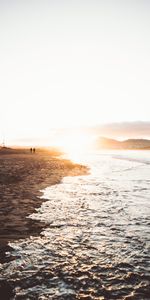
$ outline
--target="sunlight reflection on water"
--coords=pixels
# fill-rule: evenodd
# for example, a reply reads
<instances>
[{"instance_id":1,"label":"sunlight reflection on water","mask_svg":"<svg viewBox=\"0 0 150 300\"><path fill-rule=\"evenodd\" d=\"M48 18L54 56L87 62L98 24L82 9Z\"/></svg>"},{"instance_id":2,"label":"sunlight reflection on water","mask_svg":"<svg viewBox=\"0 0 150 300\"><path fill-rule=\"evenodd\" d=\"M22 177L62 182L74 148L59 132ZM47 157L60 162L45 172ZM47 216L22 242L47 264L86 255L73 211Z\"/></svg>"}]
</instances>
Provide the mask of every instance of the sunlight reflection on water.
<instances>
[{"instance_id":1,"label":"sunlight reflection on water","mask_svg":"<svg viewBox=\"0 0 150 300\"><path fill-rule=\"evenodd\" d=\"M149 164L150 158L147 151L147 162L144 161L145 157L143 151L143 157L136 157L136 161L131 159L133 154L129 157L119 157L124 153L118 153L119 156L114 158L114 153L99 153L83 155L82 162L91 167L91 174L86 176L67 177L59 184L44 189L42 198L48 200L29 217L33 219L45 222L47 226L39 237L32 237L12 244L16 260L5 265L2 271L2 276L6 278L13 284L17 283L15 299L44 299L110 299L149 299L149 281L150 277L149 258L149 243L150 239L149 228L150 223L149 212L150 181L149 176Z\"/></svg>"}]
</instances>

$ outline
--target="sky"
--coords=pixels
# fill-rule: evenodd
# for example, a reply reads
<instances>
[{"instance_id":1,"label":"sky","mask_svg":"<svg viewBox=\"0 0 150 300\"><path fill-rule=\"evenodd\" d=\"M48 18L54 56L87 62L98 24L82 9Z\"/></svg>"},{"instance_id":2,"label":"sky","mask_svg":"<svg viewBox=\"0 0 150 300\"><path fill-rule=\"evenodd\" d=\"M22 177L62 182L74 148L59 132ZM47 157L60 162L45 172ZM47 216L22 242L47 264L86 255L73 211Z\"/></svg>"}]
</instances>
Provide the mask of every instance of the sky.
<instances>
[{"instance_id":1,"label":"sky","mask_svg":"<svg viewBox=\"0 0 150 300\"><path fill-rule=\"evenodd\" d=\"M150 0L78 0L74 1L56 0L0 0L0 106L1 111L0 124L0 140L4 137L8 140L47 136L52 128L56 128L88 126L96 126L100 124L141 121L145 122L149 121L150 101L150 90L149 86L150 70Z\"/></svg>"}]
</instances>

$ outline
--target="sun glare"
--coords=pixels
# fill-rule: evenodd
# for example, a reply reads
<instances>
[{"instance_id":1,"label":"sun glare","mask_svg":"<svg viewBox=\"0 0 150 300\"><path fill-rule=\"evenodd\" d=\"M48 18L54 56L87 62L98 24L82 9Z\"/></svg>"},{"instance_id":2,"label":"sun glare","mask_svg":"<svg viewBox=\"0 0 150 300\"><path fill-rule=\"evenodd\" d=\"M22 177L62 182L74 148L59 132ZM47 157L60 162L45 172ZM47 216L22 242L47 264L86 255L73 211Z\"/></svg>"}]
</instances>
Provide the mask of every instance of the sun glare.
<instances>
[{"instance_id":1,"label":"sun glare","mask_svg":"<svg viewBox=\"0 0 150 300\"><path fill-rule=\"evenodd\" d=\"M89 150L91 141L90 140L90 136L86 134L82 133L71 133L67 135L66 135L58 140L57 140L55 144L66 154L67 154L67 157L72 160L77 162L81 162L82 158L83 155Z\"/></svg>"}]
</instances>

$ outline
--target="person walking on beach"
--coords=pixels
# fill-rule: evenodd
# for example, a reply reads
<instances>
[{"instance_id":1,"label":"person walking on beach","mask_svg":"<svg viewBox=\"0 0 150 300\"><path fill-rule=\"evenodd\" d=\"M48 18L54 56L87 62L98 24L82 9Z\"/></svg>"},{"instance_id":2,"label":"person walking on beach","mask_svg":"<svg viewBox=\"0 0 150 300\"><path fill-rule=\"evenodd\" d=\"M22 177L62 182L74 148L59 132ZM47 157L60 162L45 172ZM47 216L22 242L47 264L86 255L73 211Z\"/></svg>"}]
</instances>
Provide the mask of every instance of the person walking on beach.
<instances>
[{"instance_id":1,"label":"person walking on beach","mask_svg":"<svg viewBox=\"0 0 150 300\"><path fill-rule=\"evenodd\" d=\"M30 153L32 153L32 148L30 148Z\"/></svg>"},{"instance_id":2,"label":"person walking on beach","mask_svg":"<svg viewBox=\"0 0 150 300\"><path fill-rule=\"evenodd\" d=\"M33 153L35 153L35 148L33 148Z\"/></svg>"}]
</instances>

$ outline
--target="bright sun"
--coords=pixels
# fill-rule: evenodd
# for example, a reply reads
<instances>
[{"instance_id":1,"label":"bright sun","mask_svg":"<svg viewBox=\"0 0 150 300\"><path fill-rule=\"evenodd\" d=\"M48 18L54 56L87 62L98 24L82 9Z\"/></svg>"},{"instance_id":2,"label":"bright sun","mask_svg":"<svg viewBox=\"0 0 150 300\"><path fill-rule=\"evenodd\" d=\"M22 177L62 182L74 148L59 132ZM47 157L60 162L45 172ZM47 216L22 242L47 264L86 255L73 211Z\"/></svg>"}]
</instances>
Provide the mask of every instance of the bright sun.
<instances>
[{"instance_id":1,"label":"bright sun","mask_svg":"<svg viewBox=\"0 0 150 300\"><path fill-rule=\"evenodd\" d=\"M64 151L70 159L74 160L79 162L80 161L83 154L89 149L90 145L90 136L86 134L80 133L71 133L67 135L66 135L58 140L57 142L56 140L56 146L60 147L62 151Z\"/></svg>"}]
</instances>

